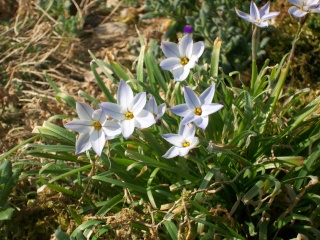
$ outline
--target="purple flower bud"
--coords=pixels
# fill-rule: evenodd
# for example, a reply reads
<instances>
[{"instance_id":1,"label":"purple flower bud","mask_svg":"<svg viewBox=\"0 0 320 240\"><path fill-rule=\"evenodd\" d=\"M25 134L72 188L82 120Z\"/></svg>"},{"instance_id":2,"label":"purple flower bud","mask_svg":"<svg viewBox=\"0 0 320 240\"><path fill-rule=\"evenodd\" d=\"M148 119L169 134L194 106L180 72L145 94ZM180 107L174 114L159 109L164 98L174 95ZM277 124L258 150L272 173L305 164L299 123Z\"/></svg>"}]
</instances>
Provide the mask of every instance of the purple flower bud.
<instances>
[{"instance_id":1,"label":"purple flower bud","mask_svg":"<svg viewBox=\"0 0 320 240\"><path fill-rule=\"evenodd\" d=\"M184 28L184 33L191 34L193 31L192 26L188 25L187 24Z\"/></svg>"}]
</instances>

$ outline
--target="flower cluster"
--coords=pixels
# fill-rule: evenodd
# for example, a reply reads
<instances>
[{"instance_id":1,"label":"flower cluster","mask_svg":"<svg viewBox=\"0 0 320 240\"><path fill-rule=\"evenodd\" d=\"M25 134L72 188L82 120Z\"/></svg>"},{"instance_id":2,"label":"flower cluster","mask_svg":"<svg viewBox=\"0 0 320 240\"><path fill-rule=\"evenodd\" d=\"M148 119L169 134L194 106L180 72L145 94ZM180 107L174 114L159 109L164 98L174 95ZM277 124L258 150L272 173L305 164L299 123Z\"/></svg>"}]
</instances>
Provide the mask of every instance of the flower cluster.
<instances>
[{"instance_id":1,"label":"flower cluster","mask_svg":"<svg viewBox=\"0 0 320 240\"><path fill-rule=\"evenodd\" d=\"M162 136L165 140L174 145L167 152L163 157L166 158L172 158L178 156L185 156L189 151L197 145L198 139L195 135L195 125L204 130L207 127L209 119L207 116L217 111L223 107L221 104L212 103L215 90L215 84L214 84L204 91L199 97L188 87L184 87L184 97L186 103L175 106L169 109L173 113L183 118L180 124L178 134L163 134ZM204 49L204 43L200 41L201 42L194 43L191 37L192 29L190 26L186 26L184 30L187 34L180 40L179 45L171 42L164 42L161 44L163 52L167 59L163 60L159 65L165 70L170 70L173 74L174 80L179 81L185 80L188 76L192 68L196 65L198 60L203 53Z\"/></svg>"},{"instance_id":2,"label":"flower cluster","mask_svg":"<svg viewBox=\"0 0 320 240\"><path fill-rule=\"evenodd\" d=\"M108 102L104 102L99 105L101 109L93 110L88 104L82 103L77 103L76 107L79 118L70 122L65 125L66 128L80 133L76 145L76 155L92 148L100 157L102 153L106 140L112 139L117 137L121 134L127 140L133 133L135 128L147 128L159 121L165 112L166 108L165 102L158 106L153 95L146 104L146 92L142 92L135 95L128 83L121 79L117 94L117 103ZM215 90L215 85L213 84L198 97L189 87L184 87L184 92L185 104L181 104L170 108L171 112L179 116L183 117L177 134L170 133L161 135L164 139L173 145L163 157L170 158L177 156L185 156L189 151L197 145L198 139L195 135L196 130L195 125L204 130L207 126L209 120L208 116L222 108L221 104L212 103ZM167 58L159 64L164 69L172 71L175 80L180 81L185 80L190 73L190 69L194 67L204 50L204 46L203 42L198 42L194 44L190 34L192 30L188 28L187 34L182 38L179 45L169 42L162 42L162 49Z\"/></svg>"},{"instance_id":3,"label":"flower cluster","mask_svg":"<svg viewBox=\"0 0 320 240\"><path fill-rule=\"evenodd\" d=\"M80 133L76 145L76 155L91 148L100 156L104 147L106 140L112 139L122 134L125 139L129 138L133 133L135 127L142 128L147 128L154 124L165 112L165 105L163 104L157 107L155 100L152 96L146 105L146 92L138 93L135 97L132 90L128 84L121 79L120 82L117 94L117 103L104 102L100 104L101 109L93 110L88 104L82 103L77 103L76 107L78 115L80 119L72 121L64 125L66 128Z\"/></svg>"}]
</instances>

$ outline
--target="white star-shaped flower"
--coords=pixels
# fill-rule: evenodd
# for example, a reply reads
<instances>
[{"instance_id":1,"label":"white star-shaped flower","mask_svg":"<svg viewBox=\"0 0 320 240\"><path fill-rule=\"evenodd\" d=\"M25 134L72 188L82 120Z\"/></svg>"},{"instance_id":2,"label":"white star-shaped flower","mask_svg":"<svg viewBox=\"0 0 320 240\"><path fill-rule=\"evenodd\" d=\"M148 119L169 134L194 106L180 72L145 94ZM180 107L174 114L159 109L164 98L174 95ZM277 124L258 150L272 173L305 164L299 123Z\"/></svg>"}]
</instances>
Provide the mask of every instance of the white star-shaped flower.
<instances>
[{"instance_id":1,"label":"white star-shaped flower","mask_svg":"<svg viewBox=\"0 0 320 240\"><path fill-rule=\"evenodd\" d=\"M191 69L196 65L198 60L202 54L204 50L204 43L201 41L195 43L194 44L190 34L187 34L180 40L179 45L171 42L162 42L161 46L164 54L167 58L160 63L160 67L164 69L173 72L174 80L178 81L182 81L186 79L189 74Z\"/></svg>"},{"instance_id":2,"label":"white star-shaped flower","mask_svg":"<svg viewBox=\"0 0 320 240\"><path fill-rule=\"evenodd\" d=\"M237 9L235 9L236 12L238 16L246 21L250 22L254 24L259 27L268 27L268 22L266 21L277 16L280 12L269 12L270 10L270 3L268 2L259 10L256 4L252 1L251 0L250 9L250 14L245 13Z\"/></svg>"},{"instance_id":3,"label":"white star-shaped flower","mask_svg":"<svg viewBox=\"0 0 320 240\"><path fill-rule=\"evenodd\" d=\"M108 102L101 103L100 106L105 112L110 117L119 121L121 126L122 132L123 137L127 139L131 136L134 131L134 127L143 128L147 128L156 122L155 121L154 116L148 111L143 109L146 103L146 92L139 93L134 97L133 92L129 85L121 79L120 82L117 94L117 104Z\"/></svg>"},{"instance_id":4,"label":"white star-shaped flower","mask_svg":"<svg viewBox=\"0 0 320 240\"><path fill-rule=\"evenodd\" d=\"M300 18L304 16L310 12L319 13L320 13L320 5L319 0L289 0L289 2L296 6L291 6L288 11L289 13L290 14L297 18Z\"/></svg>"},{"instance_id":5,"label":"white star-shaped flower","mask_svg":"<svg viewBox=\"0 0 320 240\"><path fill-rule=\"evenodd\" d=\"M179 131L178 134L163 134L162 136L165 140L174 145L162 156L165 158L172 158L178 156L178 155L183 157L183 156L187 155L188 152L197 145L199 141L197 137L193 136L195 135L195 128L194 124L188 124L184 125L180 125Z\"/></svg>"},{"instance_id":6,"label":"white star-shaped flower","mask_svg":"<svg viewBox=\"0 0 320 240\"><path fill-rule=\"evenodd\" d=\"M76 102L76 108L77 112L80 119L76 119L69 122L65 125L66 128L80 133L76 143L76 154L83 152L90 149L92 147L95 152L100 156L104 147L105 141L116 137L121 134L121 129L120 125L116 122L107 120L107 116L102 109L95 110L85 103L80 103Z\"/></svg>"},{"instance_id":7,"label":"white star-shaped flower","mask_svg":"<svg viewBox=\"0 0 320 240\"><path fill-rule=\"evenodd\" d=\"M190 88L184 87L185 104L181 104L173 107L168 110L179 116L183 117L181 124L183 125L192 122L196 125L204 130L207 127L209 119L208 115L209 115L221 109L223 105L215 103L212 103L213 98L215 90L215 84L208 88L198 97Z\"/></svg>"},{"instance_id":8,"label":"white star-shaped flower","mask_svg":"<svg viewBox=\"0 0 320 240\"><path fill-rule=\"evenodd\" d=\"M151 95L149 100L145 107L143 108L152 114L157 122L163 115L165 113L166 107L165 103L163 103L160 105L158 107L154 97Z\"/></svg>"}]
</instances>

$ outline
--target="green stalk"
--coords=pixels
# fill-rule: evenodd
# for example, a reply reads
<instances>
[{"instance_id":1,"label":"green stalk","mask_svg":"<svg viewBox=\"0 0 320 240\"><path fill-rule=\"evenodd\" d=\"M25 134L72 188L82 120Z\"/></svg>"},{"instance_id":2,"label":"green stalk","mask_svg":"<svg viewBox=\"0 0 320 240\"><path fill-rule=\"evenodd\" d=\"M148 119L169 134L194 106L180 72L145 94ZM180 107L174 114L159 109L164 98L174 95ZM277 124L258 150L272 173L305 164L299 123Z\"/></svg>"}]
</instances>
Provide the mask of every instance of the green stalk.
<instances>
[{"instance_id":1,"label":"green stalk","mask_svg":"<svg viewBox=\"0 0 320 240\"><path fill-rule=\"evenodd\" d=\"M7 152L3 153L0 157L0 161L2 161L6 158L12 154L16 151L20 149L20 147L24 146L25 145L30 142L34 141L40 137L41 136L38 135L34 136L19 144L14 147Z\"/></svg>"},{"instance_id":2,"label":"green stalk","mask_svg":"<svg viewBox=\"0 0 320 240\"><path fill-rule=\"evenodd\" d=\"M254 95L256 82L257 78L257 55L259 43L260 33L260 29L258 26L254 25L253 24L252 42L252 72L251 77L250 88L252 95Z\"/></svg>"}]
</instances>

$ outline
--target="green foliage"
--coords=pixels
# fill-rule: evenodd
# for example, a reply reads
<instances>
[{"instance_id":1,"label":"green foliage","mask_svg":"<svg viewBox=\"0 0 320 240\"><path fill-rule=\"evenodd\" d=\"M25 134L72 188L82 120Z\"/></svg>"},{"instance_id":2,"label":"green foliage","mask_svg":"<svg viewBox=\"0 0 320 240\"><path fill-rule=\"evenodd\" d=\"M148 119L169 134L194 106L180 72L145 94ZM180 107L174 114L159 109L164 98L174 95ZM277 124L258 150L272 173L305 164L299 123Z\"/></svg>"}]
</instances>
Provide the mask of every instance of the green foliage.
<instances>
[{"instance_id":1,"label":"green foliage","mask_svg":"<svg viewBox=\"0 0 320 240\"><path fill-rule=\"evenodd\" d=\"M9 229L6 228L9 219L10 221L15 210L16 209L9 205L9 199L10 195L13 191L14 188L18 182L21 171L21 169L12 169L12 164L10 160L7 160L0 163L0 236L4 237L8 234L9 230Z\"/></svg>"}]
</instances>

